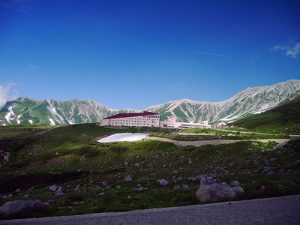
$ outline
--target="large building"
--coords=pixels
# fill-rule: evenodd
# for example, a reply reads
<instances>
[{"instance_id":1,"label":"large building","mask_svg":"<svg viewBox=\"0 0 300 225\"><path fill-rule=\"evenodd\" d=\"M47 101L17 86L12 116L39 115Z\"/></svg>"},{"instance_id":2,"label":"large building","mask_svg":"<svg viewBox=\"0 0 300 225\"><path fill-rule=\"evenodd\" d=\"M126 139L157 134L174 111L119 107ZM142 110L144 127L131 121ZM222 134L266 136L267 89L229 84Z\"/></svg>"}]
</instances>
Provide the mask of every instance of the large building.
<instances>
[{"instance_id":1,"label":"large building","mask_svg":"<svg viewBox=\"0 0 300 225\"><path fill-rule=\"evenodd\" d=\"M137 127L159 127L160 125L160 117L159 113L156 113L144 111L140 113L121 113L108 117L104 118L101 124L101 125L106 126L115 126L122 127L120 126Z\"/></svg>"}]
</instances>

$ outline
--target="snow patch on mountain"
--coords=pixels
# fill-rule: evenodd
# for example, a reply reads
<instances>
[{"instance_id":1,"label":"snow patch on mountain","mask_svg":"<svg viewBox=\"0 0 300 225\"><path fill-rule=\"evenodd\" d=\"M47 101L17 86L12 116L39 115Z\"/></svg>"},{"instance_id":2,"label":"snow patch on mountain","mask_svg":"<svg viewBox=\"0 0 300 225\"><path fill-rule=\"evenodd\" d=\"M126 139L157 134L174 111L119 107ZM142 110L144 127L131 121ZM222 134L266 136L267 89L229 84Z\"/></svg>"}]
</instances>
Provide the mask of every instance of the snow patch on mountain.
<instances>
[{"instance_id":1,"label":"snow patch on mountain","mask_svg":"<svg viewBox=\"0 0 300 225\"><path fill-rule=\"evenodd\" d=\"M10 121L14 119L14 115L15 115L13 111L13 107L11 106L9 106L8 109L8 111L6 115L5 116L6 121L9 123L10 123Z\"/></svg>"},{"instance_id":2,"label":"snow patch on mountain","mask_svg":"<svg viewBox=\"0 0 300 225\"><path fill-rule=\"evenodd\" d=\"M188 99L183 99L169 102L149 107L144 110L148 111L159 112L162 120L171 115L176 116L178 121L189 122L195 122L207 120L211 123L225 122L228 123L252 114L262 113L275 107L284 102L289 101L300 94L300 80L290 80L290 81L279 83L274 85L250 88L250 87L238 93L225 101L214 102L196 101ZM122 112L136 112L141 110L123 109L113 110L92 100L83 101L74 99L67 101L45 100L37 100L27 97L22 97L14 101L8 102L0 111L0 125L7 124L48 124L52 125L59 124L67 124L90 123L101 122L103 118Z\"/></svg>"},{"instance_id":3,"label":"snow patch on mountain","mask_svg":"<svg viewBox=\"0 0 300 225\"><path fill-rule=\"evenodd\" d=\"M51 125L55 125L55 123L53 119L49 118L50 124Z\"/></svg>"}]
</instances>

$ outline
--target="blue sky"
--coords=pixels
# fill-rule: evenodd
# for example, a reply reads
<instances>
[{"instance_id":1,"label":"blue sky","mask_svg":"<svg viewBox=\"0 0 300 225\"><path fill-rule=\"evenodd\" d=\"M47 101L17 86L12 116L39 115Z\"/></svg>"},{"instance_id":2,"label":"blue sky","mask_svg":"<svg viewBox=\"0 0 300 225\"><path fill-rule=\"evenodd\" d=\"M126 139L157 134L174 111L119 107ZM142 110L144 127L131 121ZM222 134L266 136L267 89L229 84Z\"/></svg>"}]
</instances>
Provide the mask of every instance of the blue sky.
<instances>
[{"instance_id":1,"label":"blue sky","mask_svg":"<svg viewBox=\"0 0 300 225\"><path fill-rule=\"evenodd\" d=\"M140 109L155 104L177 99L186 98L202 101L221 101L250 86L267 85L291 79L300 79L300 1L234 1L144 0L135 1L117 0L104 1L98 0L0 0L0 90L8 86L13 87L19 96L29 96L39 99L51 98L59 100L74 99L93 99L112 108L133 108Z\"/></svg>"}]
</instances>

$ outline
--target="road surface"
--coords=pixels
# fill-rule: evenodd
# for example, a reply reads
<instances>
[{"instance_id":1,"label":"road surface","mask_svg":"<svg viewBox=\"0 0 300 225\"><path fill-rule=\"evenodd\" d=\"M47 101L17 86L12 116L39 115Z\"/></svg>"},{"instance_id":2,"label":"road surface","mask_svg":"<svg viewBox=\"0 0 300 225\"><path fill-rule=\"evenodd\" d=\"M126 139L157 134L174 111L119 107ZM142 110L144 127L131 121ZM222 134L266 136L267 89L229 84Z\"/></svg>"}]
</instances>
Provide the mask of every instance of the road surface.
<instances>
[{"instance_id":1,"label":"road surface","mask_svg":"<svg viewBox=\"0 0 300 225\"><path fill-rule=\"evenodd\" d=\"M267 143L265 142L273 141L283 145L283 144L287 143L290 139L260 139L242 140L222 140L224 139L216 140L210 140L192 141L181 141L165 138L157 137L153 137L147 136L146 139L151 140L156 140L164 142L169 142L179 146L192 146L199 147L205 145L212 145L229 144L244 141L251 141L262 142Z\"/></svg>"},{"instance_id":2,"label":"road surface","mask_svg":"<svg viewBox=\"0 0 300 225\"><path fill-rule=\"evenodd\" d=\"M120 213L111 213L93 214L72 216L40 218L36 219L24 219L5 221L0 221L0 225L66 225L150 225L192 225L196 224L207 225L300 225L300 195L290 196L266 199L250 200L202 205L187 206L159 209L140 210Z\"/></svg>"}]
</instances>

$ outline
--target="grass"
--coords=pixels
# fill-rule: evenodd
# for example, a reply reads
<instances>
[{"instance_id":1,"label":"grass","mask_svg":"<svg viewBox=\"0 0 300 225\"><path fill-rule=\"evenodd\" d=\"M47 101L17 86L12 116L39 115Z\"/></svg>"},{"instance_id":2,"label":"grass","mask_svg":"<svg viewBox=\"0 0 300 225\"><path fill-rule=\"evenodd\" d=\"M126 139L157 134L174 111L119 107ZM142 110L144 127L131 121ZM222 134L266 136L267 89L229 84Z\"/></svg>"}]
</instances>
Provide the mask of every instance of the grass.
<instances>
[{"instance_id":1,"label":"grass","mask_svg":"<svg viewBox=\"0 0 300 225\"><path fill-rule=\"evenodd\" d=\"M263 113L255 115L250 116L232 123L232 125L246 128L249 130L261 132L283 133L294 134L300 134L300 96L289 102L283 104L273 109Z\"/></svg>"},{"instance_id":2,"label":"grass","mask_svg":"<svg viewBox=\"0 0 300 225\"><path fill-rule=\"evenodd\" d=\"M199 181L189 178L204 174L216 177L220 181L240 180L246 191L244 198L248 199L252 198L300 193L300 182L299 165L296 160L300 160L300 142L296 140L283 147L277 148L275 142L262 143L258 142L242 142L216 146L208 145L200 147L179 147L174 144L150 140L128 143L99 144L95 141L101 137L120 132L151 132L172 138L175 134L157 129L141 128L110 128L100 127L95 124L84 124L54 128L43 133L37 132L27 132L32 127L16 127L0 128L0 145L4 152L10 152L9 162L0 157L0 194L12 193L12 197L7 199L0 199L0 204L17 199L38 199L49 202L50 206L49 211L31 214L25 216L47 216L116 211L197 204L195 193L199 185ZM51 191L48 187L54 184L62 186L64 195L60 197L55 196L55 192ZM181 190L172 190L175 184L186 184L189 188ZM164 187L159 186L157 180L162 178L167 179L170 183ZM131 175L134 180L130 183L126 183L124 179L126 175ZM261 185L267 186L267 193L258 193ZM32 187L36 187L32 193L26 195L26 190ZM273 172L269 174L264 172L265 167L270 167ZM137 185L141 185L145 188L141 191L136 190ZM74 192L76 185L80 185L80 192ZM20 193L14 192L18 188L22 189ZM10 129L10 134L5 133L6 129ZM44 131L49 128L36 128Z\"/></svg>"}]
</instances>

